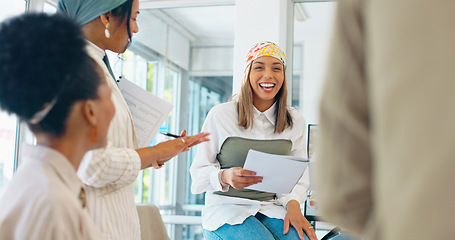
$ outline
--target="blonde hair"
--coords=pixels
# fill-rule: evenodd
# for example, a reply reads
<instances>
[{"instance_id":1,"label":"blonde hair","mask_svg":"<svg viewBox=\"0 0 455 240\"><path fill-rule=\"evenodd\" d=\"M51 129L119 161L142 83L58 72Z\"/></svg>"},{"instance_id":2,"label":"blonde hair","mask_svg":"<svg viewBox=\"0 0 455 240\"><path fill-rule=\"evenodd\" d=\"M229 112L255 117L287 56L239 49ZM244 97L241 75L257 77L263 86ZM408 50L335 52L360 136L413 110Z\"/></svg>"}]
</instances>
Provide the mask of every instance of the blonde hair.
<instances>
[{"instance_id":1,"label":"blonde hair","mask_svg":"<svg viewBox=\"0 0 455 240\"><path fill-rule=\"evenodd\" d=\"M241 88L239 93L237 105L238 117L238 125L243 127L246 129L253 128L253 90L250 83L250 76L252 62L246 68L244 77ZM287 89L286 72L283 68L284 76L284 80L280 90L275 97L276 106L275 115L276 113L275 128L275 132L282 133L288 126L291 127L293 126L293 121L287 106Z\"/></svg>"}]
</instances>

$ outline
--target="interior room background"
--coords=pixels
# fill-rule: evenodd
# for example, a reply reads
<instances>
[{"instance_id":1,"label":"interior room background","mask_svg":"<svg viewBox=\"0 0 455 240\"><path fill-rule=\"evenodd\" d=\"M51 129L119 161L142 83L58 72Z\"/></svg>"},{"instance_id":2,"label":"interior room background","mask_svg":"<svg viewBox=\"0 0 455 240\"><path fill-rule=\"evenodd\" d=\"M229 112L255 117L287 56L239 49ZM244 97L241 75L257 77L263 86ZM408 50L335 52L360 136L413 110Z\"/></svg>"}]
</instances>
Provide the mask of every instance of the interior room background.
<instances>
[{"instance_id":1,"label":"interior room background","mask_svg":"<svg viewBox=\"0 0 455 240\"><path fill-rule=\"evenodd\" d=\"M236 19L248 9L239 10L240 0L234 1L214 0L144 1L140 0L139 31L133 38L133 43L123 55L108 53L116 77L121 75L134 82L141 87L173 104L174 109L163 124L160 131L176 133L186 129L190 135L198 133L208 112L213 106L226 101L235 93L238 76L234 76L236 63L243 60L234 59L235 49ZM292 29L283 35L287 42L286 53L290 63L288 75L289 85L289 103L301 111L309 124L317 124L317 104L323 79L335 5L335 1L298 1L286 0L290 10L286 12L287 26ZM167 163L165 167L159 170L149 169L143 170L134 184L136 203L153 203L159 207L171 239L203 239L200 221L201 210L204 203L204 194L194 195L190 192L191 179L188 171L195 154L195 147L188 152L184 153ZM20 148L25 143L33 143L34 139L25 125L18 122L15 117L0 111L0 195L20 162ZM3 0L0 10L0 22L9 16L29 11L55 12L56 0ZM158 134L150 145L166 140L165 136Z\"/></svg>"}]
</instances>

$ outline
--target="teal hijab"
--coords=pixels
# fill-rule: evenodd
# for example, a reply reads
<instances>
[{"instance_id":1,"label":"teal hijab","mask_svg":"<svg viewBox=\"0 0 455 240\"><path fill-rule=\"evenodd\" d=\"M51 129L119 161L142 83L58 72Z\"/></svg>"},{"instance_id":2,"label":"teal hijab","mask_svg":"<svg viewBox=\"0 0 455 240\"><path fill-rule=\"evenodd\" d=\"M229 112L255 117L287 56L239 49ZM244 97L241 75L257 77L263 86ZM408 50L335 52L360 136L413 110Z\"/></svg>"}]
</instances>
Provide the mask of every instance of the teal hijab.
<instances>
[{"instance_id":1,"label":"teal hijab","mask_svg":"<svg viewBox=\"0 0 455 240\"><path fill-rule=\"evenodd\" d=\"M116 8L126 2L128 0L58 0L57 12L66 14L76 20L81 26L86 24L93 20L102 14L106 13Z\"/></svg>"}]
</instances>

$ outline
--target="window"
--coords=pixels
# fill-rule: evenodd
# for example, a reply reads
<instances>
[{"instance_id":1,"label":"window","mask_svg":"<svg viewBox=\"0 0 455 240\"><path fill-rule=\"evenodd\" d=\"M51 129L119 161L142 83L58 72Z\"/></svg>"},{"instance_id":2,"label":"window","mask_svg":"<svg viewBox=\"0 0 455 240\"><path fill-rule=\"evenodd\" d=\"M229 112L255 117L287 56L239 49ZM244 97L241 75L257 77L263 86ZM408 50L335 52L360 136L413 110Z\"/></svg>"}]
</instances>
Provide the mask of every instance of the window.
<instances>
[{"instance_id":1,"label":"window","mask_svg":"<svg viewBox=\"0 0 455 240\"><path fill-rule=\"evenodd\" d=\"M174 105L174 108L161 127L159 132L173 132L177 133L179 100L180 71L178 67L173 67L165 58L157 56L150 56L151 49L147 55L143 53L149 49L142 49L133 46L132 49L137 50L128 50L123 54L118 55L108 52L109 57L113 67L116 76L122 76L148 91L164 99L168 102ZM175 165L174 161L169 161L163 168L158 171L151 168L143 170L138 177L134 184L135 201L138 203L153 203L165 209L172 209L173 203L175 198L172 190L175 176L174 171ZM158 134L149 145L152 146L162 141L168 140L165 136Z\"/></svg>"},{"instance_id":2,"label":"window","mask_svg":"<svg viewBox=\"0 0 455 240\"><path fill-rule=\"evenodd\" d=\"M223 97L220 91L215 91L209 88L209 84L206 82L217 82L219 87L223 87L225 82L232 83L232 77L193 77L190 81L189 93L188 116L189 121L188 124L188 128L191 134L195 134L199 133L201 129L206 116L212 107L226 101L227 96ZM204 194L193 195L189 190L191 187L191 177L189 171L189 167L192 163L196 152L196 147L189 150L187 162L188 169L186 173L186 184L185 189L187 189L185 196L185 204L192 205L204 205ZM189 211L187 215L197 215L199 211Z\"/></svg>"},{"instance_id":3,"label":"window","mask_svg":"<svg viewBox=\"0 0 455 240\"><path fill-rule=\"evenodd\" d=\"M4 189L13 176L13 172L15 168L15 163L14 159L15 153L16 124L16 118L8 115L4 112L0 112L0 122L3 122L0 126L0 152L2 153L0 157L0 198Z\"/></svg>"},{"instance_id":4,"label":"window","mask_svg":"<svg viewBox=\"0 0 455 240\"><path fill-rule=\"evenodd\" d=\"M0 122L2 123L0 126L0 191L0 198L3 192L3 191L11 179L15 170L16 166L15 158L16 142L16 130L17 122L16 117L9 115L3 111L0 110ZM0 23L7 18L14 16L21 13L24 13L26 9L26 1L14 1L6 3L6 1L0 3Z\"/></svg>"},{"instance_id":5,"label":"window","mask_svg":"<svg viewBox=\"0 0 455 240\"><path fill-rule=\"evenodd\" d=\"M56 3L51 2L49 1L50 2L45 2L43 6L43 12L53 14L51 13L56 13L57 9L56 8Z\"/></svg>"}]
</instances>

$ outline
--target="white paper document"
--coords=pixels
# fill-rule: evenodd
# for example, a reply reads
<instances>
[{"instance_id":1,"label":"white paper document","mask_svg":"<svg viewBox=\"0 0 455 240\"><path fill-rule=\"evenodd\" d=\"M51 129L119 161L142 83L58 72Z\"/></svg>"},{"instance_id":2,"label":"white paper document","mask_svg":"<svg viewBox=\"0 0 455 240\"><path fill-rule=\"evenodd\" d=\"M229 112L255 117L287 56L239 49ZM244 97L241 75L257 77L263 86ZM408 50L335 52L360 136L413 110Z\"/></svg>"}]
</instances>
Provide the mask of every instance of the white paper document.
<instances>
[{"instance_id":1,"label":"white paper document","mask_svg":"<svg viewBox=\"0 0 455 240\"><path fill-rule=\"evenodd\" d=\"M281 194L285 194L290 193L301 177L309 162L307 158L285 155L280 155L270 154L253 150L249 150L243 169L255 171L258 176L262 176L263 178L262 182L248 187L245 189L250 189Z\"/></svg>"},{"instance_id":2,"label":"white paper document","mask_svg":"<svg viewBox=\"0 0 455 240\"><path fill-rule=\"evenodd\" d=\"M133 117L134 127L138 142L139 147L147 147L151 142L158 132L159 129L173 108L173 105L162 99L150 93L144 89L138 86L134 83L122 77L119 81L119 87Z\"/></svg>"}]
</instances>

